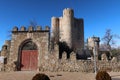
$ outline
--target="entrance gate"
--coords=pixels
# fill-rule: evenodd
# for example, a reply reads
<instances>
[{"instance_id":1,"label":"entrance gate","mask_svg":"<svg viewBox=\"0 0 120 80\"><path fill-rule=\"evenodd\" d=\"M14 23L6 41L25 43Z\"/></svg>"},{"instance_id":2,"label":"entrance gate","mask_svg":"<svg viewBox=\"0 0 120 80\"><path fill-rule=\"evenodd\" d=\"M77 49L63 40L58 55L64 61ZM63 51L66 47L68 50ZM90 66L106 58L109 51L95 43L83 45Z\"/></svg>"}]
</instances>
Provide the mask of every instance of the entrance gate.
<instances>
[{"instance_id":1,"label":"entrance gate","mask_svg":"<svg viewBox=\"0 0 120 80\"><path fill-rule=\"evenodd\" d=\"M23 47L21 53L21 70L27 71L32 70L37 70L38 62L38 55L37 46L31 41L28 42L23 45Z\"/></svg>"}]
</instances>

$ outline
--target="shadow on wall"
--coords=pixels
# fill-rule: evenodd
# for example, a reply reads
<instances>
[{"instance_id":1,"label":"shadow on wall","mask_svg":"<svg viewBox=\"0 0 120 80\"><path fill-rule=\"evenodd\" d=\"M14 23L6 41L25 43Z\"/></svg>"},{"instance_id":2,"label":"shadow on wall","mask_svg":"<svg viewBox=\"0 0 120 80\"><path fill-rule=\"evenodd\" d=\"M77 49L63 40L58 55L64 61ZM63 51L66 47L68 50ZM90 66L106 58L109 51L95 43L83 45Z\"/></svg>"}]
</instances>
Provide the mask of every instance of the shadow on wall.
<instances>
[{"instance_id":1,"label":"shadow on wall","mask_svg":"<svg viewBox=\"0 0 120 80\"><path fill-rule=\"evenodd\" d=\"M62 59L62 56L65 51L67 56L66 59L70 59L70 56L71 52L75 52L76 54L76 59L81 59L86 60L88 56L84 50L83 49L79 50L74 50L74 49L69 47L66 42L58 42L59 48L59 59Z\"/></svg>"},{"instance_id":2,"label":"shadow on wall","mask_svg":"<svg viewBox=\"0 0 120 80\"><path fill-rule=\"evenodd\" d=\"M67 58L65 59L69 59L70 58L70 54L73 50L69 48L69 47L66 42L60 42L58 43L59 47L59 59L62 59L62 55L64 51L67 53Z\"/></svg>"}]
</instances>

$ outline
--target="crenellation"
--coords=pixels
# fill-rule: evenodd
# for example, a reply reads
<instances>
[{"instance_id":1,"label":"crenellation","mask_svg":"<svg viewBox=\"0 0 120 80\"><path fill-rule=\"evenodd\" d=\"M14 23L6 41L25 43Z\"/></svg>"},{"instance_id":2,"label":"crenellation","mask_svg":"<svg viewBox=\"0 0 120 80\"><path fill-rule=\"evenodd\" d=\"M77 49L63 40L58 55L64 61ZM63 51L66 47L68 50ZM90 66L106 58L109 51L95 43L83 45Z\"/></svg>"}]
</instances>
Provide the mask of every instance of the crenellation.
<instances>
[{"instance_id":1,"label":"crenellation","mask_svg":"<svg viewBox=\"0 0 120 80\"><path fill-rule=\"evenodd\" d=\"M49 26L45 26L45 30L50 30L50 27Z\"/></svg>"},{"instance_id":2,"label":"crenellation","mask_svg":"<svg viewBox=\"0 0 120 80\"><path fill-rule=\"evenodd\" d=\"M12 31L16 32L17 30L18 32L18 27L16 26L15 26Z\"/></svg>"},{"instance_id":3,"label":"crenellation","mask_svg":"<svg viewBox=\"0 0 120 80\"><path fill-rule=\"evenodd\" d=\"M74 13L73 9L67 8L66 7L63 11L63 18L64 16L69 17L74 17Z\"/></svg>"},{"instance_id":4,"label":"crenellation","mask_svg":"<svg viewBox=\"0 0 120 80\"><path fill-rule=\"evenodd\" d=\"M21 27L20 31L26 31L26 27L22 26Z\"/></svg>"},{"instance_id":5,"label":"crenellation","mask_svg":"<svg viewBox=\"0 0 120 80\"><path fill-rule=\"evenodd\" d=\"M67 53L65 52L62 53L62 58L60 59L64 60L67 60Z\"/></svg>"},{"instance_id":6,"label":"crenellation","mask_svg":"<svg viewBox=\"0 0 120 80\"><path fill-rule=\"evenodd\" d=\"M15 33L13 34L17 33L22 32L20 33L29 32L39 32L40 31L41 32L50 31L50 27L49 26L45 26L45 30L44 28L43 30L41 26L37 26L35 27L31 26L27 27L23 26L20 27L20 31L19 28L16 26L15 26L12 31L12 33Z\"/></svg>"},{"instance_id":7,"label":"crenellation","mask_svg":"<svg viewBox=\"0 0 120 80\"><path fill-rule=\"evenodd\" d=\"M100 39L101 38L97 37L92 36L94 37L90 37L87 39L88 47L91 51L94 47L95 45L94 41L95 42L97 42L97 45L96 45L99 49L99 45Z\"/></svg>"},{"instance_id":8,"label":"crenellation","mask_svg":"<svg viewBox=\"0 0 120 80\"><path fill-rule=\"evenodd\" d=\"M70 58L72 61L76 61L77 60L76 57L76 53L75 52L71 52L70 57Z\"/></svg>"},{"instance_id":9,"label":"crenellation","mask_svg":"<svg viewBox=\"0 0 120 80\"><path fill-rule=\"evenodd\" d=\"M37 26L37 29L35 30L39 31L43 29L42 28L41 26Z\"/></svg>"},{"instance_id":10,"label":"crenellation","mask_svg":"<svg viewBox=\"0 0 120 80\"><path fill-rule=\"evenodd\" d=\"M29 26L28 29L28 31L31 31L29 32L34 31L34 27L33 26Z\"/></svg>"}]
</instances>

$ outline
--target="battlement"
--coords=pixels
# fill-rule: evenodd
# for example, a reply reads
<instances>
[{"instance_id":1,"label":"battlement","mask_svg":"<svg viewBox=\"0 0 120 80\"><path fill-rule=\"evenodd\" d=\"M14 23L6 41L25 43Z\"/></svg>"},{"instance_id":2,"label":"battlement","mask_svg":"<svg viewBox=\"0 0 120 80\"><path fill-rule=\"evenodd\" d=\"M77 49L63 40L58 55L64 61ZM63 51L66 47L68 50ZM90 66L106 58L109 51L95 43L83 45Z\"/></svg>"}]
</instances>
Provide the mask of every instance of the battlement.
<instances>
[{"instance_id":1,"label":"battlement","mask_svg":"<svg viewBox=\"0 0 120 80\"><path fill-rule=\"evenodd\" d=\"M73 17L74 16L74 12L73 9L67 8L66 7L63 11L63 16L68 16Z\"/></svg>"},{"instance_id":2,"label":"battlement","mask_svg":"<svg viewBox=\"0 0 120 80\"><path fill-rule=\"evenodd\" d=\"M96 37L92 36L94 37L89 37L87 40L87 42L89 50L92 50L95 46L95 42L97 42L96 46L99 47L100 38L98 37Z\"/></svg>"},{"instance_id":3,"label":"battlement","mask_svg":"<svg viewBox=\"0 0 120 80\"><path fill-rule=\"evenodd\" d=\"M57 17L53 16L52 19L60 19Z\"/></svg>"},{"instance_id":4,"label":"battlement","mask_svg":"<svg viewBox=\"0 0 120 80\"><path fill-rule=\"evenodd\" d=\"M90 37L89 36L88 41L93 41L100 42L100 38L98 37L96 37L92 36L94 37Z\"/></svg>"},{"instance_id":5,"label":"battlement","mask_svg":"<svg viewBox=\"0 0 120 80\"><path fill-rule=\"evenodd\" d=\"M21 26L20 30L16 25L12 30L12 32L29 32L42 31L50 31L50 27L49 26L45 26L45 29L41 29L43 28L40 26L35 27L31 26L27 27L23 26Z\"/></svg>"}]
</instances>

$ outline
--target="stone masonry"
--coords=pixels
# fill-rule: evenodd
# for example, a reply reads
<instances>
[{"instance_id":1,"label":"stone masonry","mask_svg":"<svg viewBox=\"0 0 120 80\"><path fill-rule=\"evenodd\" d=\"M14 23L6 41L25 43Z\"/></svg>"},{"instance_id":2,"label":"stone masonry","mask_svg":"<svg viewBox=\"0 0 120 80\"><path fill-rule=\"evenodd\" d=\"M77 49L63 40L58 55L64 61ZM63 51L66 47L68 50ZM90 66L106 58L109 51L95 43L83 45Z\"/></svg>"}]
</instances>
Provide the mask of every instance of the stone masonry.
<instances>
[{"instance_id":1,"label":"stone masonry","mask_svg":"<svg viewBox=\"0 0 120 80\"><path fill-rule=\"evenodd\" d=\"M84 49L84 26L83 19L80 19L74 18L74 11L71 9L68 8L63 10L63 16L58 18L56 17L52 17L51 25L52 27L52 33L47 25L43 30L41 26L37 26L37 27L30 26L27 28L23 26L21 26L20 30L19 28L15 26L12 31L12 33L11 40L6 40L4 45L3 46L1 51L0 54L1 59L4 58L4 62L2 63L0 63L0 70L3 71L16 71L31 70L44 71L48 71L55 72L60 71L79 72L94 72L94 61L92 60L85 60L79 59L77 58L78 54L84 54L83 47ZM120 71L120 62L115 59L110 61L106 60L107 61L100 60L102 61L97 60L97 70L119 71ZM94 44L89 44L90 49L92 47L94 47ZM89 39L89 43L93 42L93 40L91 39ZM31 62L35 60L37 61L33 62Z\"/></svg>"},{"instance_id":2,"label":"stone masonry","mask_svg":"<svg viewBox=\"0 0 120 80\"><path fill-rule=\"evenodd\" d=\"M9 70L16 70L20 68L20 63L21 53L21 49L24 44L25 43L31 41L32 41L37 45L38 51L38 66L40 66L44 61L43 57L47 57L48 55L49 47L50 43L49 39L50 40L49 38L50 34L49 28L47 26L45 30L40 30L40 26L38 26L36 30L31 26L27 29L29 30L26 30L26 29L23 25L20 30L16 27L13 28L12 33L12 37L11 44L7 46L10 47L10 51L9 53L5 53L9 55L7 58L7 62L6 66L12 66L11 69ZM13 66L14 69L12 69Z\"/></svg>"}]
</instances>

